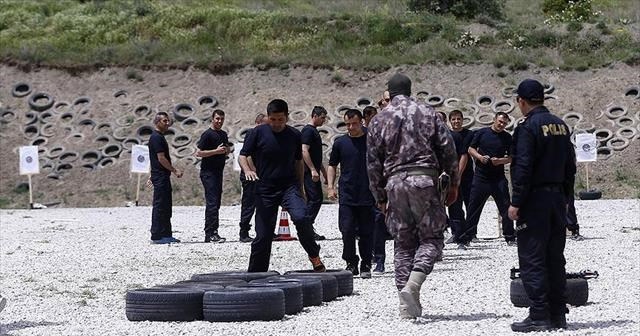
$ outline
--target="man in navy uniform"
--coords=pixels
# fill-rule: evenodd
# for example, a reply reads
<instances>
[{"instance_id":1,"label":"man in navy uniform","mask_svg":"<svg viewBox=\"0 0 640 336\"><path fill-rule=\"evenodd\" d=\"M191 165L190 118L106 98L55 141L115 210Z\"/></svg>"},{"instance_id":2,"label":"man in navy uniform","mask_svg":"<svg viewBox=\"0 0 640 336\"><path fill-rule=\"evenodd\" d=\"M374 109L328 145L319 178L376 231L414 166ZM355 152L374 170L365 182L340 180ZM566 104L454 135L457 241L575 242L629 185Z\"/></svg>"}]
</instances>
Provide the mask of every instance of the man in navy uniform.
<instances>
[{"instance_id":1,"label":"man in navy uniform","mask_svg":"<svg viewBox=\"0 0 640 336\"><path fill-rule=\"evenodd\" d=\"M276 225L278 209L280 205L288 211L295 226L301 244L308 255L314 271L323 273L326 269L319 256L320 246L315 242L313 228L306 212L306 205L302 196L303 178L302 147L301 132L286 124L288 120L288 105L283 99L274 99L267 105L268 124L256 126L247 136L239 156L239 162L245 174L247 180L256 181L255 190L256 217L255 222L256 236L252 243L248 272L261 272L268 271L271 253L273 234ZM255 170L248 163L248 157L252 158L255 166Z\"/></svg>"},{"instance_id":2,"label":"man in navy uniform","mask_svg":"<svg viewBox=\"0 0 640 336\"><path fill-rule=\"evenodd\" d=\"M459 110L452 110L449 114L449 119L451 126L451 134L454 140L455 145L458 158L458 171L461 177L458 197L455 202L448 207L449 220L451 224L452 237L445 243L458 243L458 234L466 228L465 211L466 209L468 215L470 197L471 193L471 185L473 177L473 163L469 159L468 149L473 137L473 131L462 127L463 121L463 113ZM463 210L463 203L465 209Z\"/></svg>"},{"instance_id":3,"label":"man in navy uniform","mask_svg":"<svg viewBox=\"0 0 640 336\"><path fill-rule=\"evenodd\" d=\"M322 174L326 182L327 179L327 172L322 161L322 140L317 128L325 123L327 112L325 108L321 106L315 106L311 113L311 122L305 126L301 131L302 137L302 152L304 164L304 186L307 202L307 213L313 226L322 204L323 199L322 184L320 176ZM324 241L325 237L316 233L314 228L314 239Z\"/></svg>"},{"instance_id":4,"label":"man in navy uniform","mask_svg":"<svg viewBox=\"0 0 640 336\"><path fill-rule=\"evenodd\" d=\"M509 123L510 117L502 111L495 114L493 125L475 131L467 153L475 159L475 170L472 180L469 205L465 230L457 230L458 248L464 249L476 235L478 225L483 208L489 196L492 196L498 209L501 220L503 236L509 245L515 245L516 239L513 226L513 221L508 218L509 195L508 184L504 170L505 164L511 163L510 151L512 140L512 136L504 130Z\"/></svg>"},{"instance_id":5,"label":"man in navy uniform","mask_svg":"<svg viewBox=\"0 0 640 336\"><path fill-rule=\"evenodd\" d=\"M253 241L253 238L249 234L251 227L250 221L254 214L255 210L255 181L251 181L247 180L244 173L241 169L240 176L240 180L242 188L241 205L241 212L239 225L240 229L239 236L239 241L245 243ZM262 113L258 113L255 119L255 125L268 124L268 117ZM255 167L251 158L252 157L247 157L247 162L251 169L251 170L255 171ZM253 130L249 130L247 134L251 132Z\"/></svg>"},{"instance_id":6,"label":"man in navy uniform","mask_svg":"<svg viewBox=\"0 0 640 336\"><path fill-rule=\"evenodd\" d=\"M171 122L166 112L158 112L155 116L153 121L155 126L148 143L151 169L150 177L150 181L153 186L153 203L151 233L151 241L155 244L165 244L181 242L172 236L172 228L171 224L172 210L172 190L170 177L173 172L178 178L183 177L183 172L173 166L170 158L168 144L163 134L169 129Z\"/></svg>"},{"instance_id":7,"label":"man in navy uniform","mask_svg":"<svg viewBox=\"0 0 640 336\"><path fill-rule=\"evenodd\" d=\"M520 271L525 291L531 301L528 317L521 322L514 322L511 326L512 330L518 332L541 331L559 328L566 328L566 299L565 294L566 280L564 251L566 235L566 207L573 193L576 168L574 148L570 141L570 134L567 125L559 118L553 115L544 105L544 88L538 81L527 79L520 83L517 89L517 103L525 119L515 130L511 169L513 194L508 214L511 219L516 221L518 252Z\"/></svg>"},{"instance_id":8,"label":"man in navy uniform","mask_svg":"<svg viewBox=\"0 0 640 336\"><path fill-rule=\"evenodd\" d=\"M205 210L205 222L204 229L205 235L204 242L217 242L221 243L227 240L218 234L219 222L219 210L221 202L223 173L226 159L231 150L228 144L228 135L222 128L225 118L225 112L219 109L213 111L210 127L203 132L197 144L198 150L195 155L202 158L200 173L200 178L204 188L205 199L206 203Z\"/></svg>"},{"instance_id":9,"label":"man in navy uniform","mask_svg":"<svg viewBox=\"0 0 640 336\"><path fill-rule=\"evenodd\" d=\"M338 222L343 242L343 250L342 257L347 263L346 269L354 275L360 274L362 278L371 278L371 265L374 224L374 212L373 207L375 203L373 196L369 188L369 181L367 173L366 148L367 135L362 123L363 117L361 112L356 109L348 109L344 115L344 120L347 126L348 134L339 137L334 141L330 155L328 173L328 196L332 201L336 199L335 179L338 165L340 167L339 190L339 205ZM359 236L358 245L361 262L358 269L358 257L356 253L356 235Z\"/></svg>"}]
</instances>

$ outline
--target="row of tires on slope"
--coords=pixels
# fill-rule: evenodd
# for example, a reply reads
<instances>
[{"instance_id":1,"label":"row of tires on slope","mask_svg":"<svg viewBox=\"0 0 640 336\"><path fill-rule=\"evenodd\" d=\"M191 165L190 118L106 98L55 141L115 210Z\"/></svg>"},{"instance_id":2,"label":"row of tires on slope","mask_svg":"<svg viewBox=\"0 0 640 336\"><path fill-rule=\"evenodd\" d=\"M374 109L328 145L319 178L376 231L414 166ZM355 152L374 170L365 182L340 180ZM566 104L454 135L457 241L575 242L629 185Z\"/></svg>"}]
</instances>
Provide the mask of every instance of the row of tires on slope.
<instances>
[{"instance_id":1,"label":"row of tires on slope","mask_svg":"<svg viewBox=\"0 0 640 336\"><path fill-rule=\"evenodd\" d=\"M353 291L353 274L345 270L329 270L323 273L304 271L289 271L281 275L276 271L250 273L237 271L196 274L190 280L155 287L129 290L126 295L126 318L131 321L189 321L202 320L214 322L225 322L271 320L280 320L286 315L293 315L302 311L303 307L320 306L325 302L330 302L339 297L351 295Z\"/></svg>"}]
</instances>

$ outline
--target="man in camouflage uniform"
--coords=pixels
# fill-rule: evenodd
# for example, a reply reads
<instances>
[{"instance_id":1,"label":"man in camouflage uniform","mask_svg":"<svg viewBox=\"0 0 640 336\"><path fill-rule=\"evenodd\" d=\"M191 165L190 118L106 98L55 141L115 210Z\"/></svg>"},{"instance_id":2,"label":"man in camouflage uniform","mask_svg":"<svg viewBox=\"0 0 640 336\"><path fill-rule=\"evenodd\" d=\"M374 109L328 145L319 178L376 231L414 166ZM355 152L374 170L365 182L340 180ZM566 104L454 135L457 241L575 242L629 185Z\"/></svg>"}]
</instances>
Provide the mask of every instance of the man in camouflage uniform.
<instances>
[{"instance_id":1,"label":"man in camouflage uniform","mask_svg":"<svg viewBox=\"0 0 640 336\"><path fill-rule=\"evenodd\" d=\"M440 171L449 174L451 178L451 185L446 197L446 205L450 204L456 199L459 181L458 164L454 143L446 124L441 121L433 109L417 102L411 97L411 80L403 74L395 74L388 82L391 101L370 123L367 145L368 172L371 190L379 207L387 216L387 227L394 238L394 250L395 282L399 291L400 305L400 316L404 318L414 318L422 315L422 308L420 304L420 289L427 276L432 270L438 256L442 253L444 233L446 225L446 213L437 187Z\"/></svg>"}]
</instances>

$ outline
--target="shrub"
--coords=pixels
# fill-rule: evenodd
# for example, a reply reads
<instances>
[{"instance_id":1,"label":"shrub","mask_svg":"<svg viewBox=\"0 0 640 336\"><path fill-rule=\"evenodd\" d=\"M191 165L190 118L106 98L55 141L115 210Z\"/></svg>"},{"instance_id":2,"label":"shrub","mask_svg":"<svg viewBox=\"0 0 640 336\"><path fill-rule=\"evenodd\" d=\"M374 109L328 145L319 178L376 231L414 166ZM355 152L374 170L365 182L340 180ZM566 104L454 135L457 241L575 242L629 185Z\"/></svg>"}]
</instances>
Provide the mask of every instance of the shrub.
<instances>
[{"instance_id":1,"label":"shrub","mask_svg":"<svg viewBox=\"0 0 640 336\"><path fill-rule=\"evenodd\" d=\"M429 12L439 14L451 14L459 18L471 19L481 15L485 15L491 18L498 19L502 19L504 15L503 9L504 7L504 0L408 0L408 9L415 12Z\"/></svg>"},{"instance_id":2,"label":"shrub","mask_svg":"<svg viewBox=\"0 0 640 336\"><path fill-rule=\"evenodd\" d=\"M600 14L592 11L592 0L544 0L543 3L542 9L545 15L553 22L585 22Z\"/></svg>"}]
</instances>

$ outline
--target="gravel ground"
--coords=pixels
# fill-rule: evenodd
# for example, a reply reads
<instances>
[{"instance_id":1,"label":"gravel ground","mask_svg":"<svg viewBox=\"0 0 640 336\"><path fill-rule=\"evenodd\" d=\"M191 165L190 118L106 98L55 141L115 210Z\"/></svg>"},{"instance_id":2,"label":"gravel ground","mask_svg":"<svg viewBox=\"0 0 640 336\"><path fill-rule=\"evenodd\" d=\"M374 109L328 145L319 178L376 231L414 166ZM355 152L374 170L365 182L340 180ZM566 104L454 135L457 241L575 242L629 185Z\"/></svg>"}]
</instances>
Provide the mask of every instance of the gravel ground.
<instances>
[{"instance_id":1,"label":"gravel ground","mask_svg":"<svg viewBox=\"0 0 640 336\"><path fill-rule=\"evenodd\" d=\"M509 269L517 264L517 251L496 238L497 224L495 205L487 203L478 236L485 237L465 251L459 251L449 244L445 249L443 262L438 263L422 289L424 316L414 321L401 320L397 315L397 295L393 284L392 257L387 260L387 274L368 280L354 278L354 295L311 308L277 322L211 323L202 321L183 323L153 322L129 322L125 316L125 294L127 289L169 283L187 279L194 273L247 268L250 245L237 242L239 207L223 207L221 211L221 234L229 239L225 244L203 244L202 224L203 207L175 207L173 219L175 234L184 243L158 246L149 244L150 207L123 208L0 210L1 294L9 300L7 306L0 316L0 334L7 335L265 335L294 334L314 335L339 334L426 334L495 335L512 334L508 324L525 317L527 310L513 307L509 300ZM640 286L638 281L640 236L640 200L620 200L578 201L576 205L582 232L587 239L581 242L567 240L567 271L598 270L601 278L589 280L590 292L588 305L572 308L568 316L569 330L561 333L575 335L637 335L640 331ZM342 268L340 235L337 229L337 205L325 205L321 210L317 229L329 239L321 242L323 259L329 268ZM311 267L298 242L275 242L271 267L280 272ZM392 244L387 242L387 255L392 255Z\"/></svg>"}]
</instances>

